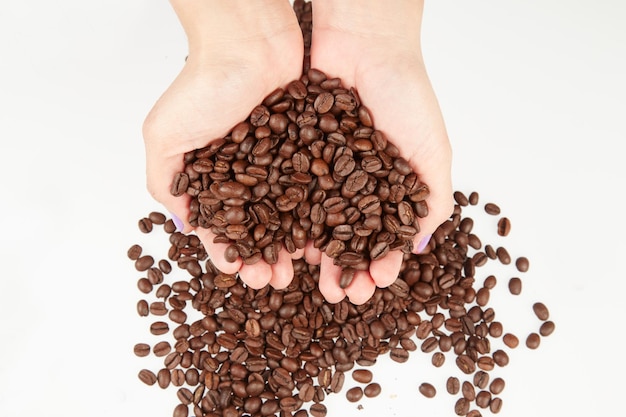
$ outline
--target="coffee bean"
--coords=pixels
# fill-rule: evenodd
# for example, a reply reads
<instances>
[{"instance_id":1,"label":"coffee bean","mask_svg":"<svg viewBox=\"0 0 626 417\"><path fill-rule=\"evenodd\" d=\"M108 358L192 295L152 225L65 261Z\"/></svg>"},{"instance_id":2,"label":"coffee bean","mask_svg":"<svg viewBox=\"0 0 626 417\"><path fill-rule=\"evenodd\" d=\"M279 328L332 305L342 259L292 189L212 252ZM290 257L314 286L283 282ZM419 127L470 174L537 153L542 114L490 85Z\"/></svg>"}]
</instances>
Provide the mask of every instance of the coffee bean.
<instances>
[{"instance_id":1,"label":"coffee bean","mask_svg":"<svg viewBox=\"0 0 626 417\"><path fill-rule=\"evenodd\" d=\"M515 277L514 277L509 280L509 281L508 285L510 293L514 295L518 295L521 294L522 288L522 282L519 278Z\"/></svg>"},{"instance_id":2,"label":"coffee bean","mask_svg":"<svg viewBox=\"0 0 626 417\"><path fill-rule=\"evenodd\" d=\"M144 384L149 385L154 385L157 381L157 376L150 370L146 369L142 369L139 373L138 376L139 378Z\"/></svg>"},{"instance_id":3,"label":"coffee bean","mask_svg":"<svg viewBox=\"0 0 626 417\"><path fill-rule=\"evenodd\" d=\"M436 390L434 386L432 384L424 382L424 383L420 384L419 388L419 392L423 395L428 398L432 398L436 396Z\"/></svg>"},{"instance_id":4,"label":"coffee bean","mask_svg":"<svg viewBox=\"0 0 626 417\"><path fill-rule=\"evenodd\" d=\"M166 356L166 355L170 353L171 349L171 344L167 341L161 341L154 345L153 350L154 355L158 357Z\"/></svg>"},{"instance_id":5,"label":"coffee bean","mask_svg":"<svg viewBox=\"0 0 626 417\"><path fill-rule=\"evenodd\" d=\"M552 321L545 321L540 327L539 331L540 335L545 337L550 335L554 332L555 328L555 323Z\"/></svg>"},{"instance_id":6,"label":"coffee bean","mask_svg":"<svg viewBox=\"0 0 626 417\"><path fill-rule=\"evenodd\" d=\"M506 236L510 233L511 225L510 221L507 217L503 217L499 219L497 226L497 231L498 235L502 236Z\"/></svg>"},{"instance_id":7,"label":"coffee bean","mask_svg":"<svg viewBox=\"0 0 626 417\"><path fill-rule=\"evenodd\" d=\"M143 255L138 258L135 262L135 268L139 271L146 271L153 266L154 262L154 258L150 255Z\"/></svg>"},{"instance_id":8,"label":"coffee bean","mask_svg":"<svg viewBox=\"0 0 626 417\"><path fill-rule=\"evenodd\" d=\"M498 259L502 264L506 265L510 264L511 260L511 258L507 250L503 247L498 247L496 250L496 254Z\"/></svg>"},{"instance_id":9,"label":"coffee bean","mask_svg":"<svg viewBox=\"0 0 626 417\"><path fill-rule=\"evenodd\" d=\"M539 334L533 332L528 335L526 341L526 346L530 349L536 349L539 347L541 339Z\"/></svg>"},{"instance_id":10,"label":"coffee bean","mask_svg":"<svg viewBox=\"0 0 626 417\"><path fill-rule=\"evenodd\" d=\"M141 256L143 248L139 245L138 244L134 244L128 249L127 254L128 258L131 260L135 261Z\"/></svg>"},{"instance_id":11,"label":"coffee bean","mask_svg":"<svg viewBox=\"0 0 626 417\"><path fill-rule=\"evenodd\" d=\"M346 397L348 401L353 402L358 402L362 398L364 393L362 388L357 386L351 388L346 391Z\"/></svg>"},{"instance_id":12,"label":"coffee bean","mask_svg":"<svg viewBox=\"0 0 626 417\"><path fill-rule=\"evenodd\" d=\"M474 387L471 382L465 381L462 384L461 388L462 394L465 399L469 401L474 401L476 393Z\"/></svg>"},{"instance_id":13,"label":"coffee bean","mask_svg":"<svg viewBox=\"0 0 626 417\"><path fill-rule=\"evenodd\" d=\"M455 191L453 194L453 197L457 204L461 206L466 206L470 203L467 197L463 192L459 191Z\"/></svg>"},{"instance_id":14,"label":"coffee bean","mask_svg":"<svg viewBox=\"0 0 626 417\"><path fill-rule=\"evenodd\" d=\"M375 382L372 382L367 385L363 390L365 396L369 398L372 398L378 396L381 392L382 390L381 385Z\"/></svg>"},{"instance_id":15,"label":"coffee bean","mask_svg":"<svg viewBox=\"0 0 626 417\"><path fill-rule=\"evenodd\" d=\"M524 257L518 257L515 262L516 268L521 272L527 272L529 268L529 262L528 258Z\"/></svg>"},{"instance_id":16,"label":"coffee bean","mask_svg":"<svg viewBox=\"0 0 626 417\"><path fill-rule=\"evenodd\" d=\"M140 357L144 357L149 355L150 351L150 347L148 344L144 343L137 343L134 347L134 352L136 356Z\"/></svg>"},{"instance_id":17,"label":"coffee bean","mask_svg":"<svg viewBox=\"0 0 626 417\"><path fill-rule=\"evenodd\" d=\"M320 403L316 403L312 405L311 405L309 409L312 416L315 417L326 417L327 413L327 409L326 406Z\"/></svg>"},{"instance_id":18,"label":"coffee bean","mask_svg":"<svg viewBox=\"0 0 626 417\"><path fill-rule=\"evenodd\" d=\"M187 405L183 404L179 404L174 408L173 417L188 417L189 410Z\"/></svg>"},{"instance_id":19,"label":"coffee bean","mask_svg":"<svg viewBox=\"0 0 626 417\"><path fill-rule=\"evenodd\" d=\"M489 386L489 390L493 395L497 395L499 394L504 390L505 386L505 382L502 378L498 377L496 378L494 378L494 379Z\"/></svg>"},{"instance_id":20,"label":"coffee bean","mask_svg":"<svg viewBox=\"0 0 626 417\"><path fill-rule=\"evenodd\" d=\"M500 210L499 206L493 203L486 203L484 207L484 209L487 214L494 215L499 215L501 210Z\"/></svg>"},{"instance_id":21,"label":"coffee bean","mask_svg":"<svg viewBox=\"0 0 626 417\"><path fill-rule=\"evenodd\" d=\"M502 402L501 398L497 397L491 399L489 406L491 413L495 414L499 413L502 407Z\"/></svg>"},{"instance_id":22,"label":"coffee bean","mask_svg":"<svg viewBox=\"0 0 626 417\"><path fill-rule=\"evenodd\" d=\"M532 307L534 312L537 317L538 318L543 321L547 321L549 318L549 312L548 308L544 304L540 302L535 302Z\"/></svg>"},{"instance_id":23,"label":"coffee bean","mask_svg":"<svg viewBox=\"0 0 626 417\"><path fill-rule=\"evenodd\" d=\"M470 401L462 397L457 400L454 407L455 413L459 416L466 416L469 412L470 405Z\"/></svg>"},{"instance_id":24,"label":"coffee bean","mask_svg":"<svg viewBox=\"0 0 626 417\"><path fill-rule=\"evenodd\" d=\"M458 378L456 377L449 377L447 380L446 385L446 389L449 394L454 395L458 394L458 393L460 389L460 382Z\"/></svg>"},{"instance_id":25,"label":"coffee bean","mask_svg":"<svg viewBox=\"0 0 626 417\"><path fill-rule=\"evenodd\" d=\"M435 352L432 357L431 360L432 365L436 367L442 367L445 362L445 356L443 353L439 352Z\"/></svg>"},{"instance_id":26,"label":"coffee bean","mask_svg":"<svg viewBox=\"0 0 626 417\"><path fill-rule=\"evenodd\" d=\"M508 333L503 336L503 341L507 347L514 349L515 348L519 345L519 342L518 337L512 334Z\"/></svg>"},{"instance_id":27,"label":"coffee bean","mask_svg":"<svg viewBox=\"0 0 626 417\"><path fill-rule=\"evenodd\" d=\"M137 311L139 315L140 316L144 317L149 315L149 305L147 301L145 300L139 300L137 303Z\"/></svg>"},{"instance_id":28,"label":"coffee bean","mask_svg":"<svg viewBox=\"0 0 626 417\"><path fill-rule=\"evenodd\" d=\"M475 402L477 406L481 408L488 408L491 401L491 396L490 392L486 391L480 391L476 396L476 398Z\"/></svg>"},{"instance_id":29,"label":"coffee bean","mask_svg":"<svg viewBox=\"0 0 626 417\"><path fill-rule=\"evenodd\" d=\"M371 382L373 378L373 376L372 372L366 369L360 369L352 372L352 378L357 382L367 384Z\"/></svg>"}]
</instances>

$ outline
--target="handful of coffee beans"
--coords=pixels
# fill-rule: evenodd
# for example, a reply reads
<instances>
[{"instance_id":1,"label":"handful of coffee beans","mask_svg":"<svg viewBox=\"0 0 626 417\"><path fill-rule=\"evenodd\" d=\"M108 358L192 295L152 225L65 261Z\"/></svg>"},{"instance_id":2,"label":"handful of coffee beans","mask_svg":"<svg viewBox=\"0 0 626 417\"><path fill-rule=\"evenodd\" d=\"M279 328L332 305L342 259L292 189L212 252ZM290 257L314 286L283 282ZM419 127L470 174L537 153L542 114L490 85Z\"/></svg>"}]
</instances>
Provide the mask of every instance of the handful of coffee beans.
<instances>
[{"instance_id":1,"label":"handful of coffee beans","mask_svg":"<svg viewBox=\"0 0 626 417\"><path fill-rule=\"evenodd\" d=\"M353 88L346 88L338 78L329 78L321 71L310 68L311 4L296 0L294 8L303 32L305 49L304 72L301 78L273 91L261 104L254 108L248 118L236 125L225 137L184 155L184 171L175 174L170 191L175 197L186 193L192 197L190 222L191 226L211 229L216 235L215 241L231 244L224 255L231 262L240 256L245 264L252 264L262 259L269 264L275 264L282 247L291 253L304 247L309 240L348 272L367 269L371 260L382 259L391 249L411 253L414 236L419 232L418 218L427 216L428 185L422 183L395 146L373 125L372 116Z\"/></svg>"},{"instance_id":2,"label":"handful of coffee beans","mask_svg":"<svg viewBox=\"0 0 626 417\"><path fill-rule=\"evenodd\" d=\"M419 230L417 219L428 214L426 202L429 192L427 185L420 182L406 160L399 156L398 149L386 139L383 133L374 129L368 108L361 104L355 89L345 89L338 78L329 79L321 71L310 69L301 78L290 83L286 89L278 88L253 110L248 119L236 125L226 137L185 155L185 170L175 176L171 191L176 197L185 193L192 196L190 222L192 226L210 228L217 236L215 240L233 244L227 251L227 259L233 260L239 255L247 265L262 259L271 265L277 261L278 252L282 247L291 253L304 247L309 239L343 268L368 269L369 261L383 258L391 249L410 253L414 237Z\"/></svg>"}]
</instances>

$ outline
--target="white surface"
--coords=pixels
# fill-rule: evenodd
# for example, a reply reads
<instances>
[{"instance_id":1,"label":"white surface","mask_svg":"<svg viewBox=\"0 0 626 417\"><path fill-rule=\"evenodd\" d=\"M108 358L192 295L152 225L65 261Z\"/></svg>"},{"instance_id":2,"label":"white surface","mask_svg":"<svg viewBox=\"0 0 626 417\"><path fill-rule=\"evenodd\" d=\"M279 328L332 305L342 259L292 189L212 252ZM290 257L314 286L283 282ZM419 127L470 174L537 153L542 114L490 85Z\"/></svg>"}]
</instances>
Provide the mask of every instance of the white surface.
<instances>
[{"instance_id":1,"label":"white surface","mask_svg":"<svg viewBox=\"0 0 626 417\"><path fill-rule=\"evenodd\" d=\"M132 348L137 341L150 341L146 323L135 314L137 272L125 257L127 247L143 238L136 228L136 220L159 207L144 189L144 167L141 125L145 114L179 70L186 53L182 31L167 1L140 1L68 2L4 1L0 11L0 175L2 198L0 246L0 416L171 416L176 394L140 384L135 374L150 361L133 357ZM511 364L500 373L507 381L502 416L621 415L625 368L623 357L624 277L624 162L626 75L626 5L619 1L557 1L526 2L512 1L427 1L423 32L426 63L441 103L455 152L454 169L455 189L480 191L483 202L496 201L514 224L506 245L514 256L525 255L531 259L531 270L524 275L525 291L519 299L507 296L503 283L510 272L502 272L499 296L492 296L498 317L521 335L537 326L529 307L537 299L548 304L558 329L536 352L521 348L511 354ZM329 416L452 416L452 398L443 392L443 381L455 367L434 370L425 355L416 354L402 367L387 360L373 370L384 391L376 400L362 400L362 411L339 395L328 397ZM421 381L435 382L441 394L431 401L416 393ZM494 219L478 216L492 230Z\"/></svg>"}]
</instances>

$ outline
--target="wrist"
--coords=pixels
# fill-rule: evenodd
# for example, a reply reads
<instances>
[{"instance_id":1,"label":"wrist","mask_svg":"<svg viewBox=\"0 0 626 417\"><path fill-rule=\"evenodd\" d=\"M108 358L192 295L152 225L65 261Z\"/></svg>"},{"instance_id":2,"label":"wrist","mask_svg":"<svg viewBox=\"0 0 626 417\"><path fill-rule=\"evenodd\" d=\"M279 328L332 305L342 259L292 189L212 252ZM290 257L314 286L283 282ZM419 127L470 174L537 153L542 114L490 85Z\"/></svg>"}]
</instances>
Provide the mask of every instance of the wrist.
<instances>
[{"instance_id":1,"label":"wrist","mask_svg":"<svg viewBox=\"0 0 626 417\"><path fill-rule=\"evenodd\" d=\"M379 43L387 41L391 44L406 45L419 48L423 5L423 0L395 0L391 3L378 0L316 0L313 9L313 19L314 31L338 31L357 36L365 40L371 40Z\"/></svg>"},{"instance_id":2,"label":"wrist","mask_svg":"<svg viewBox=\"0 0 626 417\"><path fill-rule=\"evenodd\" d=\"M239 0L170 0L171 4L179 19L188 39L189 51L190 58L199 59L218 56L222 53L231 56L237 55L237 51L241 49L243 53L250 44L258 44L295 29L300 30L292 8L287 0L265 0L259 1Z\"/></svg>"}]
</instances>

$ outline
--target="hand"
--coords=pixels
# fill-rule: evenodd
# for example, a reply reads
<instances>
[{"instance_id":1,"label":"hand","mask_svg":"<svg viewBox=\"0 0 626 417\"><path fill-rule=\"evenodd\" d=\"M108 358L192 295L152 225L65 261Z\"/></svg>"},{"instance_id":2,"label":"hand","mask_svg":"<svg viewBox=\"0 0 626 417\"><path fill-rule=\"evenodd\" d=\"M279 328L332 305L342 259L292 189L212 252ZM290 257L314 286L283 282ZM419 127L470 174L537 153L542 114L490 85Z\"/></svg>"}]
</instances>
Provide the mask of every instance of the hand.
<instances>
[{"instance_id":1,"label":"hand","mask_svg":"<svg viewBox=\"0 0 626 417\"><path fill-rule=\"evenodd\" d=\"M202 1L172 0L172 4L185 30L189 43L189 56L181 72L156 103L145 120L143 131L145 141L148 191L181 223L180 228L188 234L193 228L188 224L190 196L174 197L169 193L174 175L184 169L183 154L204 147L211 141L225 136L233 126L247 117L252 109L277 87L300 77L302 71L303 49L302 34L292 8L287 0L269 0L259 3L240 0L208 0ZM214 234L207 229L197 228L196 232L215 266L224 273L239 273L242 280L252 288L261 288L269 283L277 288L284 288L291 282L294 272L290 255L284 249L279 255L278 263L271 265L261 261L253 265L244 265L240 258L231 264L224 259L224 251L227 245L213 243ZM301 251L295 253L292 257L302 257Z\"/></svg>"},{"instance_id":2,"label":"hand","mask_svg":"<svg viewBox=\"0 0 626 417\"><path fill-rule=\"evenodd\" d=\"M421 55L420 32L422 1L397 1L393 5L375 0L347 0L341 1L317 0L313 7L313 24L311 66L325 72L328 76L341 78L344 86L356 88L363 103L371 112L376 128L384 133L410 164L421 180L430 187L430 195L427 200L429 215L419 221L420 231L414 239L415 252L421 251L436 228L451 215L453 208L451 176L451 150L440 109L427 75ZM341 268L333 264L332 260L318 250L308 246L304 255L308 262L321 264L319 289L329 302L338 302L346 296L355 304L362 304L370 298L377 287L386 287L396 280L401 266L403 255L401 251L392 251L383 259L371 262L369 271L359 271L345 291L338 286Z\"/></svg>"}]
</instances>

